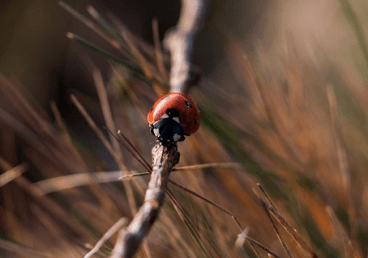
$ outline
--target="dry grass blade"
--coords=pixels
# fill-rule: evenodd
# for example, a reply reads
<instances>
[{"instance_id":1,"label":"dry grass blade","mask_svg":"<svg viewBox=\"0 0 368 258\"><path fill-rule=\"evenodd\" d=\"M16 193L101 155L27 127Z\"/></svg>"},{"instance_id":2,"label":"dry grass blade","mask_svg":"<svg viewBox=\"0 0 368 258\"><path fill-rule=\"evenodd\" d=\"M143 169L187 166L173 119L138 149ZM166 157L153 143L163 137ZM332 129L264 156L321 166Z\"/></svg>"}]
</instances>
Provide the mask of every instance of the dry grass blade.
<instances>
[{"instance_id":1,"label":"dry grass blade","mask_svg":"<svg viewBox=\"0 0 368 258\"><path fill-rule=\"evenodd\" d=\"M27 171L28 167L28 165L26 164L21 164L11 169L6 171L2 174L0 176L0 188L10 182L22 175L23 173ZM4 158L0 157L1 162L2 164L5 160Z\"/></svg>"},{"instance_id":2,"label":"dry grass blade","mask_svg":"<svg viewBox=\"0 0 368 258\"><path fill-rule=\"evenodd\" d=\"M99 138L105 147L114 158L116 160L117 164L120 164L120 159L122 159L118 156L113 148L102 132L98 127L94 121L92 119L86 110L81 104L77 98L72 94L70 97L73 103L77 108L81 114Z\"/></svg>"},{"instance_id":3,"label":"dry grass blade","mask_svg":"<svg viewBox=\"0 0 368 258\"><path fill-rule=\"evenodd\" d=\"M338 114L338 109L335 95L332 87L328 85L327 90L327 94L330 110L331 119L335 129L336 137L335 136L336 141L339 164L341 176L343 180L343 187L344 185L346 191L350 193L350 188L349 190L350 185L349 166L347 157L347 153L344 141L343 135L339 121Z\"/></svg>"},{"instance_id":4,"label":"dry grass blade","mask_svg":"<svg viewBox=\"0 0 368 258\"><path fill-rule=\"evenodd\" d=\"M278 229L273 220L271 216L269 211L268 211L266 202L262 199L261 198L262 205L271 223L275 233L282 246L284 250L288 256L288 257L292 258L292 256L284 241L282 239Z\"/></svg>"},{"instance_id":5,"label":"dry grass blade","mask_svg":"<svg viewBox=\"0 0 368 258\"><path fill-rule=\"evenodd\" d=\"M225 208L215 203L204 197L189 189L179 184L174 181L169 179L169 182L175 186L195 196L212 205L222 211L231 216L231 217L235 222L241 231L243 230L243 228L240 223L239 221L234 214Z\"/></svg>"},{"instance_id":6,"label":"dry grass blade","mask_svg":"<svg viewBox=\"0 0 368 258\"><path fill-rule=\"evenodd\" d=\"M74 95L71 95L71 99L72 101L85 119L90 126L92 128L103 144L113 157L121 170L122 171L127 171L122 159L122 156L117 153L103 134L92 119L87 112ZM126 190L127 197L129 204L131 210L133 214L135 214L137 210L136 202L134 198L132 187L127 182L123 182ZM108 109L107 112L110 112L110 109Z\"/></svg>"},{"instance_id":7,"label":"dry grass blade","mask_svg":"<svg viewBox=\"0 0 368 258\"><path fill-rule=\"evenodd\" d=\"M148 79L152 80L153 87L160 88L162 89L162 86L159 84L164 84L165 82L161 75L157 72L155 67L151 65L145 57L139 50L134 43L134 41L130 33L125 27L125 26L120 23L115 17L111 17L115 25L120 31L120 33L127 43L130 49L141 68ZM156 83L157 80L160 83Z\"/></svg>"},{"instance_id":8,"label":"dry grass blade","mask_svg":"<svg viewBox=\"0 0 368 258\"><path fill-rule=\"evenodd\" d=\"M51 109L53 113L56 122L59 128L62 131L63 143L65 143L68 148L68 152L72 153L73 157L75 157L78 162L81 166L82 169L86 171L88 170L88 166L86 165L85 161L74 144L69 134L68 135L68 130L66 125L62 118L58 109L55 102L51 102Z\"/></svg>"},{"instance_id":9,"label":"dry grass blade","mask_svg":"<svg viewBox=\"0 0 368 258\"><path fill-rule=\"evenodd\" d=\"M33 146L46 157L51 160L57 159L67 168L71 171L75 171L75 167L70 161L70 159L66 158L64 154L58 149L53 145L49 143L51 142L41 140L42 138L29 128L22 123L9 113L0 107L0 119L11 128L26 141Z\"/></svg>"},{"instance_id":10,"label":"dry grass blade","mask_svg":"<svg viewBox=\"0 0 368 258\"><path fill-rule=\"evenodd\" d=\"M101 15L99 13L93 6L89 5L87 8L88 13L99 23L101 27L103 27L105 31L106 31L113 36L112 37L118 41L119 43L119 49L123 51L121 52L133 58L135 57L132 55L128 45L124 38L120 36L119 32Z\"/></svg>"},{"instance_id":11,"label":"dry grass blade","mask_svg":"<svg viewBox=\"0 0 368 258\"><path fill-rule=\"evenodd\" d=\"M99 27L91 21L79 13L63 1L59 1L58 4L65 10L84 24L108 42L114 47L118 49L120 49L120 45L117 40L109 36Z\"/></svg>"},{"instance_id":12,"label":"dry grass blade","mask_svg":"<svg viewBox=\"0 0 368 258\"><path fill-rule=\"evenodd\" d=\"M252 250L255 254L257 258L261 257L260 256L259 253L256 249L254 245L255 244L250 243L250 246Z\"/></svg>"},{"instance_id":13,"label":"dry grass blade","mask_svg":"<svg viewBox=\"0 0 368 258\"><path fill-rule=\"evenodd\" d=\"M279 257L276 254L263 245L257 241L249 237L245 234L245 237L243 228L240 223L240 222L236 216L231 212L223 207L217 204L189 189L185 187L184 187L177 183L171 180L169 180L170 183L195 196L212 205L227 214L231 216L231 217L239 228L242 233L239 236L237 240L237 244L242 241L241 238L245 238L251 245L256 245L262 249L275 257Z\"/></svg>"},{"instance_id":14,"label":"dry grass blade","mask_svg":"<svg viewBox=\"0 0 368 258\"><path fill-rule=\"evenodd\" d=\"M335 226L336 229L337 227L338 237L340 238L340 242L344 250L344 256L347 257L358 258L362 258L362 257L357 251L352 244L352 242L350 238L345 230L343 226L338 219L332 208L332 207L329 206L325 208L327 212L330 217L332 222Z\"/></svg>"},{"instance_id":15,"label":"dry grass blade","mask_svg":"<svg viewBox=\"0 0 368 258\"><path fill-rule=\"evenodd\" d=\"M159 27L157 18L154 18L152 24L153 34L154 44L154 48L156 60L156 62L158 69L162 76L165 81L167 80L168 76L164 61L163 54L161 50L161 47L159 35Z\"/></svg>"},{"instance_id":16,"label":"dry grass blade","mask_svg":"<svg viewBox=\"0 0 368 258\"><path fill-rule=\"evenodd\" d=\"M264 202L265 207L267 208L269 212L273 215L280 224L288 233L295 241L299 246L303 250L312 256L312 257L316 258L318 257L317 255L309 245L303 240L299 234L296 229L291 226L278 211L274 205L272 201L266 192L260 184L258 184L258 188L259 187L269 203Z\"/></svg>"},{"instance_id":17,"label":"dry grass blade","mask_svg":"<svg viewBox=\"0 0 368 258\"><path fill-rule=\"evenodd\" d=\"M100 104L103 114L107 128L111 131L115 131L115 124L112 116L110 107L107 94L106 88L103 81L101 73L96 67L92 67L92 74L98 94L100 102ZM120 146L118 142L115 138L111 136L110 140L112 143L114 149L118 156L121 157L121 151Z\"/></svg>"},{"instance_id":18,"label":"dry grass blade","mask_svg":"<svg viewBox=\"0 0 368 258\"><path fill-rule=\"evenodd\" d=\"M67 38L76 42L82 46L95 52L102 56L108 60L110 60L117 64L121 65L129 70L134 74L143 80L149 82L141 70L131 61L124 59L119 58L115 56L110 53L105 51L92 43L81 37L70 32L69 31L66 35Z\"/></svg>"},{"instance_id":19,"label":"dry grass blade","mask_svg":"<svg viewBox=\"0 0 368 258\"><path fill-rule=\"evenodd\" d=\"M174 194L169 190L171 189L167 189L167 194L169 197L171 202L180 218L186 226L190 232L192 236L201 249L204 255L208 257L209 257L209 253L205 246L204 246L202 237L201 236L197 231L194 226L194 224L190 218L187 211L180 205L179 201L175 198Z\"/></svg>"},{"instance_id":20,"label":"dry grass blade","mask_svg":"<svg viewBox=\"0 0 368 258\"><path fill-rule=\"evenodd\" d=\"M96 244L91 251L87 253L84 257L85 258L89 258L93 255L99 251L99 250L107 240L121 228L127 223L127 219L125 218L121 218L110 228Z\"/></svg>"},{"instance_id":21,"label":"dry grass blade","mask_svg":"<svg viewBox=\"0 0 368 258\"><path fill-rule=\"evenodd\" d=\"M270 255L276 258L280 258L280 256L279 256L272 251L268 248L256 240L248 236L246 236L247 243L248 241L251 246L256 246L264 251L270 256Z\"/></svg>"},{"instance_id":22,"label":"dry grass blade","mask_svg":"<svg viewBox=\"0 0 368 258\"><path fill-rule=\"evenodd\" d=\"M270 255L276 258L280 258L279 256L260 243L254 239L248 236L249 229L248 228L244 228L246 229L241 230L241 232L238 236L235 242L236 247L240 249L242 249L245 242L248 242L253 251L257 256L257 257L261 257L255 248L256 245L258 247Z\"/></svg>"},{"instance_id":23,"label":"dry grass blade","mask_svg":"<svg viewBox=\"0 0 368 258\"><path fill-rule=\"evenodd\" d=\"M347 150L339 118L338 113L338 108L335 94L333 89L330 85L327 88L327 96L330 110L331 122L332 122L335 136L336 148L338 158L339 170L341 176L342 184L348 200L348 205L347 210L349 214L349 222L352 229L352 235L356 235L357 228L356 217L356 212L353 207L354 199L351 189L351 173L349 164L348 159L348 150Z\"/></svg>"},{"instance_id":24,"label":"dry grass blade","mask_svg":"<svg viewBox=\"0 0 368 258\"><path fill-rule=\"evenodd\" d=\"M108 172L82 173L52 178L43 180L35 183L41 190L43 195L45 195L53 192L65 190L86 185L104 183L108 183L120 181L121 177L125 175L127 172L117 171L110 171Z\"/></svg>"},{"instance_id":25,"label":"dry grass blade","mask_svg":"<svg viewBox=\"0 0 368 258\"><path fill-rule=\"evenodd\" d=\"M134 177L149 175L151 174L151 171L147 172L140 172L138 173L130 171L109 171L105 172L81 173L76 174L57 177L47 179L40 181L36 183L39 189L41 189L44 195L54 192L92 184L108 183L115 182L122 180L130 179ZM202 164L189 166L177 167L172 169L172 172L176 172L188 170L211 168L240 169L241 165L237 163L215 163L211 164ZM182 187L181 185L178 187Z\"/></svg>"},{"instance_id":26,"label":"dry grass blade","mask_svg":"<svg viewBox=\"0 0 368 258\"><path fill-rule=\"evenodd\" d=\"M16 253L22 255L22 258L24 254L24 256L32 258L32 257L39 258L55 258L55 256L41 251L35 250L35 249L19 245L15 243L0 239L0 249L3 249L13 253Z\"/></svg>"},{"instance_id":27,"label":"dry grass blade","mask_svg":"<svg viewBox=\"0 0 368 258\"><path fill-rule=\"evenodd\" d=\"M176 146L170 148L166 148L157 144L156 147L152 149L153 165L152 173L148 188L145 196L144 203L136 214L126 230L121 231L118 239L111 256L113 258L128 257L132 257L138 249L143 239L148 233L159 214L160 209L163 203L169 176L172 168L178 161L179 157Z\"/></svg>"},{"instance_id":28,"label":"dry grass blade","mask_svg":"<svg viewBox=\"0 0 368 258\"><path fill-rule=\"evenodd\" d=\"M140 153L136 148L121 131L122 130L118 130L117 133L124 141L124 145L136 159L136 160L140 161L141 165L151 173L152 167L143 157Z\"/></svg>"},{"instance_id":29,"label":"dry grass blade","mask_svg":"<svg viewBox=\"0 0 368 258\"><path fill-rule=\"evenodd\" d=\"M30 183L29 180L21 176L14 180L19 186L33 197L36 197L37 202L50 211L53 215L55 219L59 219L63 225L67 225L77 234L84 235L88 235L85 228L76 221L74 217L72 217L56 202L52 199L45 196L43 198L39 198L42 194L42 190L35 185ZM11 169L12 167L8 162L4 160L5 161L1 161L0 166L2 169L7 170Z\"/></svg>"},{"instance_id":30,"label":"dry grass blade","mask_svg":"<svg viewBox=\"0 0 368 258\"><path fill-rule=\"evenodd\" d=\"M0 74L0 81L1 89L7 97L19 111L19 115L25 119L29 124L34 126L38 128L45 137L50 137L53 132L51 127L47 122L47 115L36 105L34 101L32 101L28 98L25 97L26 95L19 82L13 79L13 80L7 78Z\"/></svg>"},{"instance_id":31,"label":"dry grass blade","mask_svg":"<svg viewBox=\"0 0 368 258\"><path fill-rule=\"evenodd\" d=\"M185 166L177 167L172 170L174 171L189 170L204 169L211 168L215 168L222 169L220 168L227 169L241 169L239 170L246 169L239 163L231 162L227 162L225 163L214 163L202 164Z\"/></svg>"}]
</instances>

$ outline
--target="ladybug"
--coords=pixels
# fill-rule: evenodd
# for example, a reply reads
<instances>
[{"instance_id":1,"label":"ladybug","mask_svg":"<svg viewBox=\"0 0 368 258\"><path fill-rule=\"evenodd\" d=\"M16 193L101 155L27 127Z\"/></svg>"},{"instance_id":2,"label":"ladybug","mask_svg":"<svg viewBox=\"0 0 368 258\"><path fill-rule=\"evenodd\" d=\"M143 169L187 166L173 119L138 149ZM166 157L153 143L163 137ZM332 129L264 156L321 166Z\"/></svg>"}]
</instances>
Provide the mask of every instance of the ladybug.
<instances>
[{"instance_id":1,"label":"ladybug","mask_svg":"<svg viewBox=\"0 0 368 258\"><path fill-rule=\"evenodd\" d=\"M182 93L172 92L161 96L154 104L147 117L147 120L150 126L151 132L160 141L163 146L168 146L179 141L183 141L185 137L196 132L200 125L200 115L196 105L192 99Z\"/></svg>"}]
</instances>

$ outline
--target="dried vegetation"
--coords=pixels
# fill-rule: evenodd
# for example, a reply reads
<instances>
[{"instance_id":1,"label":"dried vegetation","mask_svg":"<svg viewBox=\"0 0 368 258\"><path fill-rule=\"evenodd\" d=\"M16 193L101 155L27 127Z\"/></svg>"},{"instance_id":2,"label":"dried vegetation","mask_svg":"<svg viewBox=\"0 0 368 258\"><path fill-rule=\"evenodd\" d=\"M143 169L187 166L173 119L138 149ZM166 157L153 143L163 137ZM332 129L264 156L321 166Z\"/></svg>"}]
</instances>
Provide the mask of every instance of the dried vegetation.
<instances>
[{"instance_id":1,"label":"dried vegetation","mask_svg":"<svg viewBox=\"0 0 368 258\"><path fill-rule=\"evenodd\" d=\"M205 79L192 91L192 95L199 105L203 121L201 130L179 145L181 156L178 166L225 162L237 162L241 165L218 165L173 172L170 178L231 211L248 230L247 235L261 243L280 257L366 257L368 233L368 184L367 180L368 152L367 108L368 98L367 85L351 70L331 66L328 78L305 59L300 58L291 44L281 63L284 73L274 78L252 63L235 40L228 35L226 49L236 82L228 92L225 85L209 85ZM0 76L1 99L0 104L0 187L1 201L0 210L1 226L0 251L1 257L81 257L87 253L110 227L123 216L130 220L142 202L148 179L130 174L144 171L139 162L109 134L106 128L113 132L120 128L147 161L153 140L148 130L145 117L151 105L167 83L167 71L163 71L165 56L157 55L157 50L133 36L114 19L116 29L122 33L107 39L125 54L125 59L115 61L127 66L112 63L111 80L105 86L97 68L90 65L91 74L95 80L99 99L92 99L77 91L70 99L95 133L77 134L71 131L60 115L55 104L51 104L52 116L40 110L16 80ZM258 257L267 257L267 253L255 245L234 246L240 230L230 216L217 208L173 186L168 186L184 209L178 212L166 198L163 211L136 257ZM109 257L116 238L116 234L97 252L96 257ZM91 150L83 147L81 137L98 137L100 144ZM69 34L72 39L91 47L88 42ZM268 199L256 184L261 184L272 200ZM92 11L94 18L103 24L102 17Z\"/></svg>"}]
</instances>

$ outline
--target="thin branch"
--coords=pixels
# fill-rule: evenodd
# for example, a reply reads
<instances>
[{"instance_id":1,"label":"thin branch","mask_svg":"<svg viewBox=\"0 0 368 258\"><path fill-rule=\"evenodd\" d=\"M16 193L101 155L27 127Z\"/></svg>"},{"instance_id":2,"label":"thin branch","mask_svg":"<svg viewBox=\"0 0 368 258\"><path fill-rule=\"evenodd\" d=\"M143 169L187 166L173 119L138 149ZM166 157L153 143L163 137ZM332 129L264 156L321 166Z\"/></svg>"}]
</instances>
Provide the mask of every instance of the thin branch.
<instances>
[{"instance_id":1,"label":"thin branch","mask_svg":"<svg viewBox=\"0 0 368 258\"><path fill-rule=\"evenodd\" d=\"M163 55L161 48L160 40L159 35L159 27L157 18L154 18L152 24L153 35L154 45L154 49L156 62L158 69L162 76L165 81L166 81L168 76L167 73L165 66Z\"/></svg>"},{"instance_id":2,"label":"thin branch","mask_svg":"<svg viewBox=\"0 0 368 258\"><path fill-rule=\"evenodd\" d=\"M76 42L82 46L95 52L99 54L105 58L125 67L137 76L142 79L146 78L143 72L135 65L130 61L125 59L121 59L106 51L100 48L92 43L81 37L73 33L69 32L66 35L67 38Z\"/></svg>"},{"instance_id":3,"label":"thin branch","mask_svg":"<svg viewBox=\"0 0 368 258\"><path fill-rule=\"evenodd\" d=\"M92 73L96 88L100 102L100 104L103 115L107 128L111 131L115 131L115 122L114 122L109 102L107 94L106 86L104 84L100 70L98 69L93 65L91 65L92 67ZM122 155L119 143L115 138L110 135L110 141L112 144L113 149L114 149L117 154L118 157L120 157L120 163L123 167L120 169L126 169L122 160Z\"/></svg>"},{"instance_id":4,"label":"thin branch","mask_svg":"<svg viewBox=\"0 0 368 258\"><path fill-rule=\"evenodd\" d=\"M59 191L91 184L109 183L116 182L123 180L128 180L134 178L134 177L150 175L152 171L146 172L139 172L139 173L132 171L122 171L106 171L82 173L68 175L56 177L51 178L42 180L35 183L42 191L43 195L50 194L48 193ZM172 169L172 172L179 172L187 170L201 169L208 168L221 168L232 169L241 165L237 163L209 163L207 164L201 164L190 166L177 167ZM135 155L134 158L139 159ZM0 180L0 187L1 185L1 178Z\"/></svg>"},{"instance_id":5,"label":"thin branch","mask_svg":"<svg viewBox=\"0 0 368 258\"><path fill-rule=\"evenodd\" d=\"M126 230L121 231L117 242L112 253L112 258L128 257L132 257L139 247L144 238L148 233L158 215L163 202L170 173L173 167L179 160L179 155L176 144L167 148L157 144L152 150L153 162L151 179L146 194L144 203ZM172 92L187 92L193 83L193 78L191 78L189 61L192 53L193 38L198 29L204 13L204 1L192 1L182 0L182 10L179 22L176 28L166 40L168 48L171 52L172 64L171 70L170 87ZM149 68L144 58L136 49L128 37L124 37L148 78L152 78L152 72ZM171 200L175 203L175 199L169 191Z\"/></svg>"},{"instance_id":6,"label":"thin branch","mask_svg":"<svg viewBox=\"0 0 368 258\"><path fill-rule=\"evenodd\" d=\"M242 233L240 234L239 235L237 242L240 243L239 236L240 238L244 237L244 238L251 246L254 245L258 246L260 248L269 254L276 258L279 258L279 256L275 254L275 253L265 246L256 240L250 237L246 234L245 233L247 230L243 228L239 220L238 219L232 212L221 206L202 196L187 188L182 186L179 184L169 179L169 182L174 185L191 194L203 200L217 208L227 214L230 215Z\"/></svg>"},{"instance_id":7,"label":"thin branch","mask_svg":"<svg viewBox=\"0 0 368 258\"><path fill-rule=\"evenodd\" d=\"M65 190L86 185L95 184L115 182L120 181L120 178L125 177L127 171L109 171L107 172L81 173L62 176L47 179L34 183L42 190L42 195L46 195L53 192Z\"/></svg>"},{"instance_id":8,"label":"thin branch","mask_svg":"<svg viewBox=\"0 0 368 258\"><path fill-rule=\"evenodd\" d=\"M2 174L0 176L0 188L10 182L22 175L23 173L27 171L28 167L28 165L23 163L11 169L6 171ZM1 157L0 158L1 159L6 160Z\"/></svg>"},{"instance_id":9,"label":"thin branch","mask_svg":"<svg viewBox=\"0 0 368 258\"><path fill-rule=\"evenodd\" d=\"M196 81L192 73L191 75L191 68L190 61L193 50L193 41L203 22L207 5L205 0L181 0L182 5L180 17L179 21L176 27L166 34L164 41L164 45L171 52L171 63L170 80L171 92L178 92L187 93L191 85Z\"/></svg>"},{"instance_id":10,"label":"thin branch","mask_svg":"<svg viewBox=\"0 0 368 258\"><path fill-rule=\"evenodd\" d=\"M266 214L270 221L274 230L275 234L276 234L279 241L283 247L284 251L285 251L289 258L291 258L293 257L290 252L285 243L282 239L279 231L274 222L268 209L267 210L267 205L265 201L262 199L261 198L262 205L266 213Z\"/></svg>"},{"instance_id":11,"label":"thin branch","mask_svg":"<svg viewBox=\"0 0 368 258\"><path fill-rule=\"evenodd\" d=\"M136 148L129 140L121 131L122 130L118 130L117 133L125 142L126 143L125 145L122 141L121 143L129 150L128 145L131 149L130 153L135 157L137 161L141 161L140 162L144 168L145 168L149 171L153 170L152 169L152 166L148 163Z\"/></svg>"},{"instance_id":12,"label":"thin branch","mask_svg":"<svg viewBox=\"0 0 368 258\"><path fill-rule=\"evenodd\" d=\"M156 219L158 215L163 202L170 173L173 166L176 165L179 159L179 154L175 145L168 148L158 145L157 145L152 150L153 168L151 177L145 197L144 203L139 210L126 230L122 230L117 241L112 253L111 258L123 258L132 257L139 247L144 238L148 233Z\"/></svg>"},{"instance_id":13,"label":"thin branch","mask_svg":"<svg viewBox=\"0 0 368 258\"><path fill-rule=\"evenodd\" d=\"M362 258L360 254L358 252L354 247L353 243L348 235L346 231L334 212L331 206L327 206L326 208L327 214L328 214L333 225L334 225L337 232L337 237L341 238L340 242L344 251L344 256L342 257Z\"/></svg>"},{"instance_id":14,"label":"thin branch","mask_svg":"<svg viewBox=\"0 0 368 258\"><path fill-rule=\"evenodd\" d=\"M104 135L90 116L86 110L74 95L72 94L70 97L73 103L79 111L91 128L96 134L102 143L112 156L122 172L127 170L122 160L122 158L119 154L112 146L108 140ZM129 184L124 183L125 188L129 204L130 207L133 215L136 213L136 205L133 194L133 190Z\"/></svg>"},{"instance_id":15,"label":"thin branch","mask_svg":"<svg viewBox=\"0 0 368 258\"><path fill-rule=\"evenodd\" d=\"M173 205L175 210L191 234L195 241L201 249L205 257L209 257L209 254L207 250L203 244L203 239L200 234L198 234L195 227L193 222L185 209L179 202L175 196L171 191L170 189L167 189L167 194L169 197L172 204Z\"/></svg>"},{"instance_id":16,"label":"thin branch","mask_svg":"<svg viewBox=\"0 0 368 258\"><path fill-rule=\"evenodd\" d=\"M121 47L117 40L113 38L108 35L98 26L90 20L85 17L63 1L59 1L58 4L66 11L85 25L100 36L102 38L111 44L115 48L120 50L122 48Z\"/></svg>"},{"instance_id":17,"label":"thin branch","mask_svg":"<svg viewBox=\"0 0 368 258\"><path fill-rule=\"evenodd\" d=\"M5 239L0 239L0 249L6 250L13 253L18 254L19 254L23 257L27 257L32 258L30 257L41 258L49 258L56 257L51 254L41 251L25 246L19 244L4 240Z\"/></svg>"},{"instance_id":18,"label":"thin branch","mask_svg":"<svg viewBox=\"0 0 368 258\"><path fill-rule=\"evenodd\" d=\"M96 244L93 249L84 256L84 258L89 258L93 255L99 251L99 250L107 240L121 228L127 223L127 219L123 217L124 218L121 218L110 228Z\"/></svg>"},{"instance_id":19,"label":"thin branch","mask_svg":"<svg viewBox=\"0 0 368 258\"><path fill-rule=\"evenodd\" d=\"M197 197L210 204L227 214L230 215L237 225L242 232L243 228L240 223L236 216L230 211L223 207L204 197L189 189L169 179L169 182L177 187Z\"/></svg>"},{"instance_id":20,"label":"thin branch","mask_svg":"<svg viewBox=\"0 0 368 258\"><path fill-rule=\"evenodd\" d=\"M259 187L269 203L264 202L266 207L269 211L286 231L294 240L299 246L302 250L310 254L313 258L318 258L317 254L313 251L313 250L301 237L295 228L293 228L279 212L275 206L265 190L264 189L259 183L258 186Z\"/></svg>"}]
</instances>

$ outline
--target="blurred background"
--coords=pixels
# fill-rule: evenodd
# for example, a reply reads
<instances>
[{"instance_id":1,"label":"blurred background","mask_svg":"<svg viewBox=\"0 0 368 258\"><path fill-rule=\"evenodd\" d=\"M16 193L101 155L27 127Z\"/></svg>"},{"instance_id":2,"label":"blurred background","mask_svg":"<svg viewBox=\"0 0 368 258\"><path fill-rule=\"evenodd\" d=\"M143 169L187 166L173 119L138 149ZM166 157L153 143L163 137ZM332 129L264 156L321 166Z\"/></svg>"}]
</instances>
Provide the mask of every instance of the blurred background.
<instances>
[{"instance_id":1,"label":"blurred background","mask_svg":"<svg viewBox=\"0 0 368 258\"><path fill-rule=\"evenodd\" d=\"M202 125L198 132L179 145L181 156L179 166L236 161L241 167L229 169L217 167L173 173L173 179L233 212L253 237L282 257L287 257L261 204L257 183L261 183L272 198L283 217L288 220L318 257L366 257L368 253L368 136L367 120L368 100L367 78L368 60L366 2L361 0L289 1L210 1L205 25L195 40L193 62L202 75L201 81L190 93L201 109ZM58 5L57 1L4 1L0 1L0 90L0 166L2 175L9 171L25 173L0 187L0 257L82 257L120 217L131 218L141 203L149 177L101 184L91 173L111 170L145 171L125 148L117 146L103 127L121 129L148 162L154 141L144 118L157 97L154 83L141 78L125 67L112 63L98 53L66 37L66 32L72 32L120 59L129 60L129 54L122 53ZM137 257L268 257L260 250L253 251L246 243L241 249L234 246L239 230L228 215L186 193L172 187L180 203L185 207L196 233L188 230L169 201ZM155 72L153 78L164 78L161 89L166 91L165 76L159 72L153 49L152 20L157 17L161 41L169 28L175 26L180 13L180 1L64 1L90 20L98 24L85 9L91 4L100 14L117 17L131 33L135 43ZM110 152L87 123L70 99L71 92L76 96L113 147ZM86 185L58 191L55 185L69 185L69 181L41 182L49 178L85 174L80 181L87 180ZM312 257L311 253L302 248L277 224L281 235L294 257ZM109 104L102 104L103 95L95 86L98 76L100 70ZM115 241L114 236L95 257L108 257ZM167 53L163 52L165 64L169 68ZM113 122L106 118L107 106Z\"/></svg>"}]
</instances>

